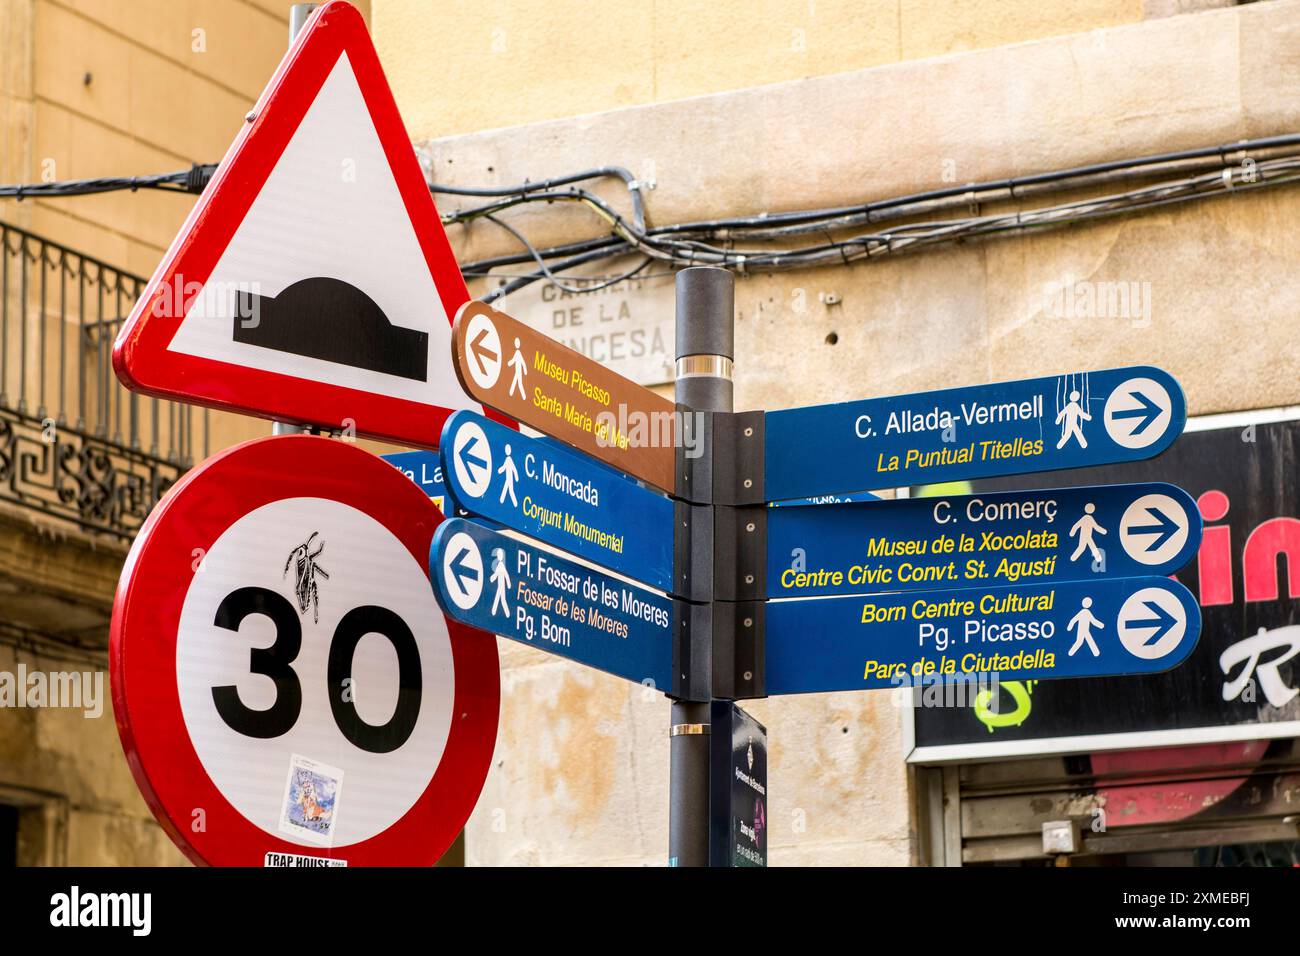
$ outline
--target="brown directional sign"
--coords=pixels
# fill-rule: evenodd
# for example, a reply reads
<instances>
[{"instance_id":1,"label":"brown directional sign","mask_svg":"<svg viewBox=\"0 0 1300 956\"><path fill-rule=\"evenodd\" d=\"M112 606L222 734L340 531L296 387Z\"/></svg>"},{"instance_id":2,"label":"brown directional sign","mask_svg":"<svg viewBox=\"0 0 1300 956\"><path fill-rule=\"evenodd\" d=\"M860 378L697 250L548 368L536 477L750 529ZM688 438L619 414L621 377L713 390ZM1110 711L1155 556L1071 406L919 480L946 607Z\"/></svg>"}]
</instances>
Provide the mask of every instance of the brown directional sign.
<instances>
[{"instance_id":1,"label":"brown directional sign","mask_svg":"<svg viewBox=\"0 0 1300 956\"><path fill-rule=\"evenodd\" d=\"M674 491L676 416L673 403L511 317L480 302L469 302L460 309L453 326L453 363L463 389L479 402L664 490Z\"/></svg>"}]
</instances>

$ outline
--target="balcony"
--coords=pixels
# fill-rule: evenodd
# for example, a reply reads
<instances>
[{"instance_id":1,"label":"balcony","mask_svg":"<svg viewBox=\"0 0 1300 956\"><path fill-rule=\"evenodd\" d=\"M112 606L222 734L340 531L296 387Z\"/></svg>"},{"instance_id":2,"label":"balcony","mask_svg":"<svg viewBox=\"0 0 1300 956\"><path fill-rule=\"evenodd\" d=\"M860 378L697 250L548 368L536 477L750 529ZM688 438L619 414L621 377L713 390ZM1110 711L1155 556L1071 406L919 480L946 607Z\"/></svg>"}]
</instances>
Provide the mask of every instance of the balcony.
<instances>
[{"instance_id":1,"label":"balcony","mask_svg":"<svg viewBox=\"0 0 1300 956\"><path fill-rule=\"evenodd\" d=\"M146 284L144 279L13 226L0 223L0 501L38 512L90 534L128 543L158 499L192 464L208 455L209 414L206 410L137 395L122 388L112 371L111 354L114 337Z\"/></svg>"}]
</instances>

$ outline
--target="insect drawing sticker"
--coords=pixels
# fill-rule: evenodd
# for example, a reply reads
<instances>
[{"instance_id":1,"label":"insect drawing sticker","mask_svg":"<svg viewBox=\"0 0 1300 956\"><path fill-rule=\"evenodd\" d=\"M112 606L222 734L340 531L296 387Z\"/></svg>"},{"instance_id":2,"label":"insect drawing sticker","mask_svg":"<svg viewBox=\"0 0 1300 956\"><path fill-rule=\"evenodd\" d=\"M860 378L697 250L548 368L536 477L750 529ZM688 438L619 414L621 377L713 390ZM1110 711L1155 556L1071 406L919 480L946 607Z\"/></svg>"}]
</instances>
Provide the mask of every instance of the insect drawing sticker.
<instances>
[{"instance_id":1,"label":"insect drawing sticker","mask_svg":"<svg viewBox=\"0 0 1300 956\"><path fill-rule=\"evenodd\" d=\"M332 842L342 792L343 770L294 754L291 759L279 825L279 829L293 837L304 838L312 842L329 846Z\"/></svg>"},{"instance_id":2,"label":"insect drawing sticker","mask_svg":"<svg viewBox=\"0 0 1300 956\"><path fill-rule=\"evenodd\" d=\"M319 623L319 602L316 575L328 580L329 574L315 561L325 548L323 540L314 551L311 545L319 535L319 531L314 531L305 542L291 551L284 567L284 576L288 575L291 565L295 570L294 589L299 611L305 614L309 607L313 609L313 620Z\"/></svg>"}]
</instances>

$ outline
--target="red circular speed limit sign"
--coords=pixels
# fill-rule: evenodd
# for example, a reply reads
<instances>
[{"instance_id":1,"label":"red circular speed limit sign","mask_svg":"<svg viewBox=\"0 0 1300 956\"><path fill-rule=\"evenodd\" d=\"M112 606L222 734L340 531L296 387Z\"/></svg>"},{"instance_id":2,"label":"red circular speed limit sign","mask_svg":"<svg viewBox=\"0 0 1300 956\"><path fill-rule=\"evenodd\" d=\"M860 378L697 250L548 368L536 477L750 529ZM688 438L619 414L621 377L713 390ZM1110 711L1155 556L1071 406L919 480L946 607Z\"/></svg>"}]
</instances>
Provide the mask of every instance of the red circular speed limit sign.
<instances>
[{"instance_id":1,"label":"red circular speed limit sign","mask_svg":"<svg viewBox=\"0 0 1300 956\"><path fill-rule=\"evenodd\" d=\"M113 698L119 732L137 783L163 826L191 859L217 866L432 865L454 840L477 800L493 751L499 708L499 671L494 639L443 618L426 575L430 541L442 516L423 492L394 467L352 445L316 436L280 436L239 444L191 471L154 510L134 543L119 584L112 621L110 662Z\"/></svg>"}]
</instances>

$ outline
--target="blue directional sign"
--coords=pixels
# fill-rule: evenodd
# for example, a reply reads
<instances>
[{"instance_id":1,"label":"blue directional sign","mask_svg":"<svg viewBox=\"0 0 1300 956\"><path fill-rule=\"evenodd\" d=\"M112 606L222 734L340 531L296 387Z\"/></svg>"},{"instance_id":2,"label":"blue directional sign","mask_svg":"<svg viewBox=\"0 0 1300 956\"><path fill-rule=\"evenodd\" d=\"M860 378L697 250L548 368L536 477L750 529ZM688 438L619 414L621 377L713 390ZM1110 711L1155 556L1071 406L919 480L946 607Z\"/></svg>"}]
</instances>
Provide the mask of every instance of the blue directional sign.
<instances>
[{"instance_id":1,"label":"blue directional sign","mask_svg":"<svg viewBox=\"0 0 1300 956\"><path fill-rule=\"evenodd\" d=\"M765 496L770 500L785 499L1132 461L1157 456L1181 433L1186 417L1185 399L1178 383L1160 368L1138 366L770 412L766 413Z\"/></svg>"},{"instance_id":2,"label":"blue directional sign","mask_svg":"<svg viewBox=\"0 0 1300 956\"><path fill-rule=\"evenodd\" d=\"M447 419L440 442L443 470L449 490L458 507L660 589L672 590L674 505L670 499L648 490L575 453L565 451L553 443L534 439L471 412L460 410Z\"/></svg>"},{"instance_id":3,"label":"blue directional sign","mask_svg":"<svg viewBox=\"0 0 1300 956\"><path fill-rule=\"evenodd\" d=\"M911 686L919 683L973 681L994 673L1002 680L1074 678L1160 672L1178 665L1190 654L1200 634L1200 611L1191 593L1178 582L1158 576L1055 584L776 601L766 605L766 690L769 695Z\"/></svg>"},{"instance_id":4,"label":"blue directional sign","mask_svg":"<svg viewBox=\"0 0 1300 956\"><path fill-rule=\"evenodd\" d=\"M943 588L962 588L1175 573L1197 553L1201 537L1201 517L1190 495L1165 482L873 501L768 511L766 593L770 597L837 595Z\"/></svg>"},{"instance_id":5,"label":"blue directional sign","mask_svg":"<svg viewBox=\"0 0 1300 956\"><path fill-rule=\"evenodd\" d=\"M434 502L437 507L444 510L444 498L446 491L443 479L441 462L438 453L426 451L413 451L380 456L387 462L397 468L420 487Z\"/></svg>"},{"instance_id":6,"label":"blue directional sign","mask_svg":"<svg viewBox=\"0 0 1300 956\"><path fill-rule=\"evenodd\" d=\"M430 555L430 575L440 606L454 619L624 678L664 690L672 688L673 603L670 599L463 519L448 519L441 524L433 538Z\"/></svg>"},{"instance_id":7,"label":"blue directional sign","mask_svg":"<svg viewBox=\"0 0 1300 956\"><path fill-rule=\"evenodd\" d=\"M783 501L770 501L770 507L823 506L823 505L882 500L878 495L868 492L857 492L852 494L826 495L814 497L808 497Z\"/></svg>"}]
</instances>

